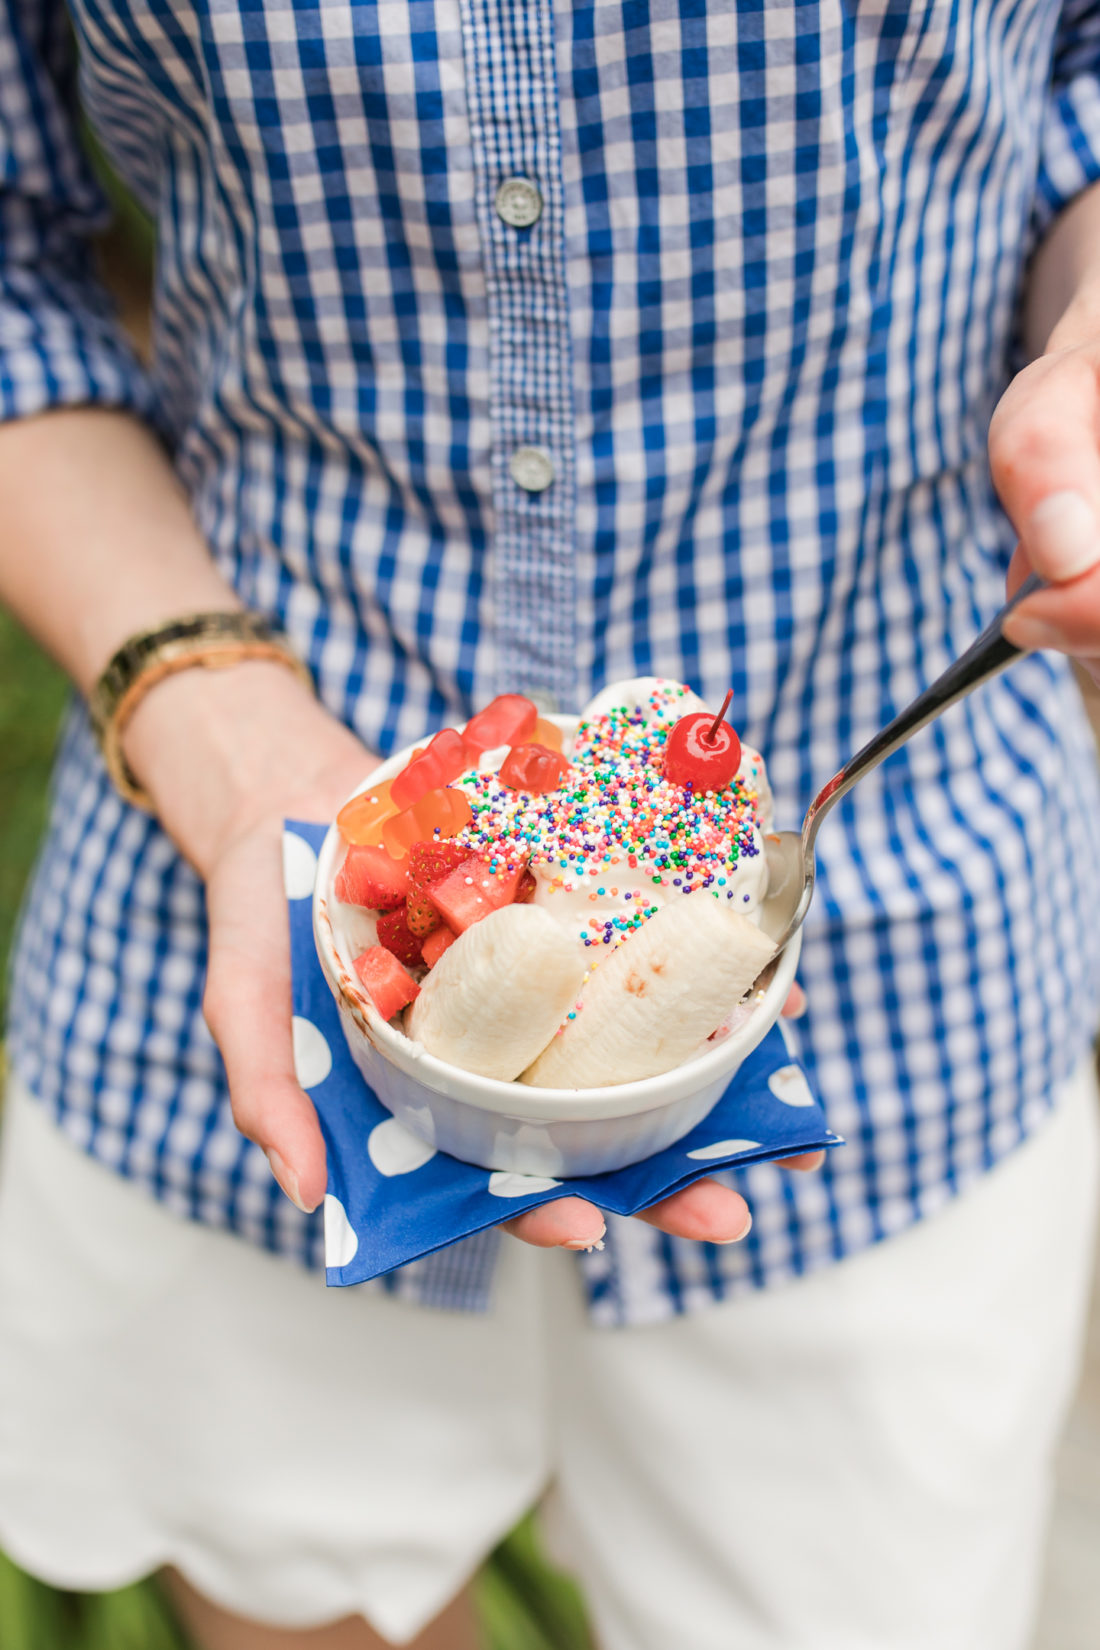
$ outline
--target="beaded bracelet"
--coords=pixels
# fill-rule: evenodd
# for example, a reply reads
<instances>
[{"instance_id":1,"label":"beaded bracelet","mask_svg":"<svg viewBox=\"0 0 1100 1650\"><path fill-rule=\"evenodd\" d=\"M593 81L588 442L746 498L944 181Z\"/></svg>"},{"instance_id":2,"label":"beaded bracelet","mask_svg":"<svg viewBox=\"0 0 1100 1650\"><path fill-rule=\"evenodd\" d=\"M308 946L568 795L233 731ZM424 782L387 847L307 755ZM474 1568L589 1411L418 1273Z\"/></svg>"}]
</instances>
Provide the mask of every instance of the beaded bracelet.
<instances>
[{"instance_id":1,"label":"beaded bracelet","mask_svg":"<svg viewBox=\"0 0 1100 1650\"><path fill-rule=\"evenodd\" d=\"M89 714L110 778L124 799L149 812L153 803L134 776L120 745L125 728L145 695L162 680L188 668L222 669L250 660L267 660L288 666L313 691L312 678L283 633L259 614L243 610L192 614L129 637L113 655L88 697Z\"/></svg>"}]
</instances>

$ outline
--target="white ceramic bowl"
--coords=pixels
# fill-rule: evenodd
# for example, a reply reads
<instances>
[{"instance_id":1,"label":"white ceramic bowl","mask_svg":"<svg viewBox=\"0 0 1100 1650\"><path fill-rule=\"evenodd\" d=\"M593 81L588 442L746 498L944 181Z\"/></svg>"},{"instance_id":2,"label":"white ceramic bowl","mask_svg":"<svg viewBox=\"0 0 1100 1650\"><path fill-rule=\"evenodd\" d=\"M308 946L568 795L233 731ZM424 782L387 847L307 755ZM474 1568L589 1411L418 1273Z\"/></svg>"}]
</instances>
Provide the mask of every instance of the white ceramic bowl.
<instances>
[{"instance_id":1,"label":"white ceramic bowl","mask_svg":"<svg viewBox=\"0 0 1100 1650\"><path fill-rule=\"evenodd\" d=\"M542 1088L481 1077L434 1057L380 1017L353 971L353 957L373 940L369 918L333 900L332 885L342 859L344 841L333 824L320 850L313 906L314 931L319 958L335 998L348 1047L356 1065L381 1102L413 1134L454 1157L489 1169L560 1178L609 1172L652 1155L686 1135L715 1104L739 1066L777 1020L795 975L802 940L799 932L778 957L764 994L745 1023L694 1059L660 1076L614 1086L580 1090ZM411 755L411 746L375 769L356 793L399 772ZM578 719L558 716L552 719L570 736Z\"/></svg>"}]
</instances>

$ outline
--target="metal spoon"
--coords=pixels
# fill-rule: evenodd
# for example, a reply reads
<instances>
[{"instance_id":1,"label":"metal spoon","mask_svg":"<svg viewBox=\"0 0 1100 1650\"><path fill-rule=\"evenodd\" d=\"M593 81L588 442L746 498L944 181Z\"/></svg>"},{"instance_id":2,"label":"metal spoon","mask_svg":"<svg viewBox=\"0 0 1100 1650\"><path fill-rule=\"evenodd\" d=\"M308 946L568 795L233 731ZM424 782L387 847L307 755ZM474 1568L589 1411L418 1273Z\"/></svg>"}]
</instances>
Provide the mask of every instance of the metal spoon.
<instances>
[{"instance_id":1,"label":"metal spoon","mask_svg":"<svg viewBox=\"0 0 1100 1650\"><path fill-rule=\"evenodd\" d=\"M801 926L808 912L815 886L815 841L821 825L831 807L870 771L953 704L999 673L1024 653L1001 635L1004 619L1021 602L1044 585L1042 579L1032 574L968 650L867 744L820 790L808 809L800 830L769 834L764 840L769 875L768 892L760 908L760 926L781 949Z\"/></svg>"}]
</instances>

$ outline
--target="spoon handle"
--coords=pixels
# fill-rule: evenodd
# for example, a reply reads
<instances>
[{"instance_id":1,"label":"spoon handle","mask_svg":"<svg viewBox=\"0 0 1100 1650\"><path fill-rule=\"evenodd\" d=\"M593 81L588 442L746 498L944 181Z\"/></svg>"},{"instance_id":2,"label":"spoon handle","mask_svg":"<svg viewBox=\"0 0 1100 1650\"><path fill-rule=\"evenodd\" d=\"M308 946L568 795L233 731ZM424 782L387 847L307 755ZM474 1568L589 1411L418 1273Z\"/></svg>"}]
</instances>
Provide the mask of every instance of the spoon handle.
<instances>
[{"instance_id":1,"label":"spoon handle","mask_svg":"<svg viewBox=\"0 0 1100 1650\"><path fill-rule=\"evenodd\" d=\"M1033 572L972 645L891 722L858 751L822 789L811 804L803 824L802 835L804 857L811 853L816 833L825 814L859 780L945 710L1002 671L1025 651L1016 647L1002 635L1003 622L1019 603L1043 587L1043 581Z\"/></svg>"}]
</instances>

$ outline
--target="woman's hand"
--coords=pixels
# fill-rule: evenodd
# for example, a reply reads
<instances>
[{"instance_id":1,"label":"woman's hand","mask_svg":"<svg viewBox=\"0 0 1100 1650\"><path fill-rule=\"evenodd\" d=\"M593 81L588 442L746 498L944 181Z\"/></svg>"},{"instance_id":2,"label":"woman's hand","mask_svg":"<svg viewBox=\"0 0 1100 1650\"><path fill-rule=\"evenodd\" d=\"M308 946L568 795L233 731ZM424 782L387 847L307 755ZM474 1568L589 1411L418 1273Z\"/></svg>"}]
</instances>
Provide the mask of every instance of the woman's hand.
<instances>
[{"instance_id":1,"label":"woman's hand","mask_svg":"<svg viewBox=\"0 0 1100 1650\"><path fill-rule=\"evenodd\" d=\"M998 406L991 425L989 447L994 484L1021 538L1009 572L1009 594L1034 570L1049 586L1026 600L1005 622L1004 633L1017 647L1050 648L1072 654L1100 684L1100 331L1096 340L1049 351L1025 368L1012 383Z\"/></svg>"},{"instance_id":2,"label":"woman's hand","mask_svg":"<svg viewBox=\"0 0 1100 1650\"><path fill-rule=\"evenodd\" d=\"M282 871L282 822L289 816L327 823L378 760L283 667L262 662L216 672L186 671L159 684L140 704L124 737L127 758L154 800L160 820L205 882L210 941L203 1013L225 1061L234 1118L239 1130L263 1149L284 1192L301 1208L312 1211L323 1199L326 1182L324 1142L313 1105L295 1079L292 1048L289 936Z\"/></svg>"},{"instance_id":3,"label":"woman's hand","mask_svg":"<svg viewBox=\"0 0 1100 1650\"><path fill-rule=\"evenodd\" d=\"M206 881L210 939L204 1013L225 1060L235 1123L264 1150L279 1185L300 1208L312 1211L322 1200L326 1184L325 1146L314 1108L295 1078L291 1038L291 989L288 928L282 877L282 825L286 816L327 822L377 760L279 666L262 664L209 675L195 670L163 682L141 705L126 735L127 756L154 798L165 826ZM722 1243L745 1235L751 1223L744 1199L727 1187L705 1179L667 1199L640 1217L672 1234ZM605 1226L600 1211L572 1196L524 1213L505 1225L517 1236L535 1245L586 1248L599 1241ZM792 1160L791 1168L817 1167L821 1155ZM795 987L787 1009L799 1012L802 994Z\"/></svg>"},{"instance_id":4,"label":"woman's hand","mask_svg":"<svg viewBox=\"0 0 1100 1650\"><path fill-rule=\"evenodd\" d=\"M1024 312L1025 339L1036 358L1010 384L992 419L989 442L991 469L999 496L1021 540L1010 569L1008 591L1013 594L1031 570L1050 586L1027 599L1005 622L1005 636L1021 648L1052 648L1072 655L1100 683L1100 185L1083 192L1058 218L1032 262Z\"/></svg>"}]
</instances>

